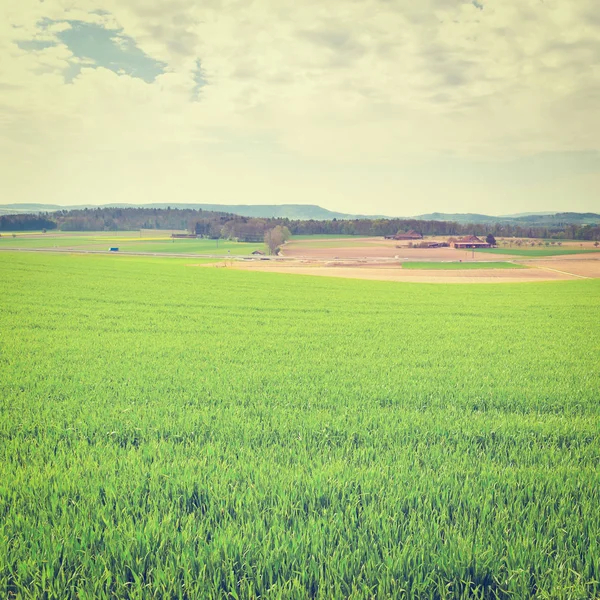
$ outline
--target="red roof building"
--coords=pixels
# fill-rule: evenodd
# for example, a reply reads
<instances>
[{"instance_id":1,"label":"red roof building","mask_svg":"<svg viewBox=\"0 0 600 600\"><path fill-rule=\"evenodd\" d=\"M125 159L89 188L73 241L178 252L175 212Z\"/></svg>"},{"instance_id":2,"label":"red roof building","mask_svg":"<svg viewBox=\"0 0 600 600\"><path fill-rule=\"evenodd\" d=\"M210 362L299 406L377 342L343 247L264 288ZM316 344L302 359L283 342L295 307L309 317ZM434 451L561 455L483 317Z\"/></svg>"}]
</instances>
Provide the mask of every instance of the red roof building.
<instances>
[{"instance_id":1,"label":"red roof building","mask_svg":"<svg viewBox=\"0 0 600 600\"><path fill-rule=\"evenodd\" d=\"M398 240L419 240L423 239L423 235L413 230L406 232L399 232L395 235L390 237L391 239Z\"/></svg>"},{"instance_id":2,"label":"red roof building","mask_svg":"<svg viewBox=\"0 0 600 600\"><path fill-rule=\"evenodd\" d=\"M490 244L473 235L469 235L471 236L466 236L457 240L453 244L454 248L460 249L471 248L491 248Z\"/></svg>"}]
</instances>

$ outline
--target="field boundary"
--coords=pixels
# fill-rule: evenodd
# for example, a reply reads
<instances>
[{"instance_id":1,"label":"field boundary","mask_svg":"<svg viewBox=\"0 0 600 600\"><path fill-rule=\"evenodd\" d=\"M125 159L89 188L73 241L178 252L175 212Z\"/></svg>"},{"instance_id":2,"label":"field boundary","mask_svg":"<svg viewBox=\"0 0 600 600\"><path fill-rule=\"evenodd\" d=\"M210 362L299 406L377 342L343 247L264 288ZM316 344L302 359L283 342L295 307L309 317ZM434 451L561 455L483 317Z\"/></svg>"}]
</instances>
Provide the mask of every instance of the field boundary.
<instances>
[{"instance_id":1,"label":"field boundary","mask_svg":"<svg viewBox=\"0 0 600 600\"><path fill-rule=\"evenodd\" d=\"M568 275L574 277L585 279L593 279L590 277L576 274L548 267L540 266L538 266L540 265L532 267L538 269L550 271L554 272Z\"/></svg>"}]
</instances>

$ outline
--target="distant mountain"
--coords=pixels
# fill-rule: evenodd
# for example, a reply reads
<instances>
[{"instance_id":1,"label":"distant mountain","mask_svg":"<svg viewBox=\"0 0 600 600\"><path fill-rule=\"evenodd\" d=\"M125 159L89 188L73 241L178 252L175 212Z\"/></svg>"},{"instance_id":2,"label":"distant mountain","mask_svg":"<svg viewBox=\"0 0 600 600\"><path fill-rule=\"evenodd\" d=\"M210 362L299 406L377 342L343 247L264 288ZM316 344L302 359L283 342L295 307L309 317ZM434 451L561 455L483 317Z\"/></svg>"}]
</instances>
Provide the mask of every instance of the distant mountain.
<instances>
[{"instance_id":1,"label":"distant mountain","mask_svg":"<svg viewBox=\"0 0 600 600\"><path fill-rule=\"evenodd\" d=\"M152 204L147 206L151 208L165 208L170 205L173 208L191 208L212 211L225 212L248 217L269 218L285 218L301 220L325 220L340 219L344 220L361 218L368 219L391 218L379 215L356 215L331 211L316 205L287 204L277 205L231 205L209 204Z\"/></svg>"},{"instance_id":2,"label":"distant mountain","mask_svg":"<svg viewBox=\"0 0 600 600\"><path fill-rule=\"evenodd\" d=\"M555 214L524 216L515 218L512 222L540 225L544 226L563 225L567 225L571 224L575 225L596 224L600 223L600 214L594 213L586 213L564 212Z\"/></svg>"},{"instance_id":3,"label":"distant mountain","mask_svg":"<svg viewBox=\"0 0 600 600\"><path fill-rule=\"evenodd\" d=\"M29 203L13 203L11 204L6 204L0 205L0 209L13 210L19 210L19 212L30 211L38 211L41 207L45 210L55 210L64 208L58 205L51 204ZM72 208L78 208L76 207L69 207Z\"/></svg>"},{"instance_id":4,"label":"distant mountain","mask_svg":"<svg viewBox=\"0 0 600 600\"><path fill-rule=\"evenodd\" d=\"M538 226L556 226L573 224L574 225L596 224L600 223L600 214L594 213L574 213L569 212L561 213L523 213L519 215L509 215L493 216L474 213L443 213L435 212L416 216L415 219L420 220L452 221L462 224L508 224Z\"/></svg>"},{"instance_id":5,"label":"distant mountain","mask_svg":"<svg viewBox=\"0 0 600 600\"><path fill-rule=\"evenodd\" d=\"M16 214L26 212L36 213L43 212L53 212L61 210L76 210L113 207L118 208L171 208L199 210L222 212L250 217L265 218L286 218L298 220L330 220L369 219L392 218L380 215L355 215L331 211L316 205L284 204L280 205L233 205L211 204L181 203L154 203L138 205L119 203L97 206L89 205L63 206L48 204L10 204L0 205L0 214Z\"/></svg>"},{"instance_id":6,"label":"distant mountain","mask_svg":"<svg viewBox=\"0 0 600 600\"><path fill-rule=\"evenodd\" d=\"M509 218L515 218L531 216L547 215L551 215L555 213L553 213L548 211L542 211L540 212L526 212L511 214L502 215L502 217Z\"/></svg>"},{"instance_id":7,"label":"distant mountain","mask_svg":"<svg viewBox=\"0 0 600 600\"><path fill-rule=\"evenodd\" d=\"M0 215L32 213L46 212L50 212L63 209L64 208L57 205L45 204L34 204L30 203L26 204L15 204L6 204L0 205ZM72 209L77 207L68 207Z\"/></svg>"},{"instance_id":8,"label":"distant mountain","mask_svg":"<svg viewBox=\"0 0 600 600\"><path fill-rule=\"evenodd\" d=\"M497 217L474 213L444 213L434 212L415 216L414 218L420 220L450 221L459 223L486 224L499 222L503 221L503 217Z\"/></svg>"},{"instance_id":9,"label":"distant mountain","mask_svg":"<svg viewBox=\"0 0 600 600\"><path fill-rule=\"evenodd\" d=\"M405 219L408 217L392 217L380 215L356 215L331 211L316 205L287 204L275 205L239 205L180 203L155 203L138 205L120 203L97 206L92 205L62 206L51 204L13 204L0 205L0 214L9 214L51 212L63 210L106 208L110 207L121 208L170 208L212 211L250 217L267 218L288 218L294 220L312 220L391 219L396 218ZM462 224L480 224L484 225L504 223L525 226L554 226L596 224L600 223L600 214L567 212L557 213L520 213L512 215L493 216L475 213L446 213L434 212L407 218L418 220L450 221Z\"/></svg>"}]
</instances>

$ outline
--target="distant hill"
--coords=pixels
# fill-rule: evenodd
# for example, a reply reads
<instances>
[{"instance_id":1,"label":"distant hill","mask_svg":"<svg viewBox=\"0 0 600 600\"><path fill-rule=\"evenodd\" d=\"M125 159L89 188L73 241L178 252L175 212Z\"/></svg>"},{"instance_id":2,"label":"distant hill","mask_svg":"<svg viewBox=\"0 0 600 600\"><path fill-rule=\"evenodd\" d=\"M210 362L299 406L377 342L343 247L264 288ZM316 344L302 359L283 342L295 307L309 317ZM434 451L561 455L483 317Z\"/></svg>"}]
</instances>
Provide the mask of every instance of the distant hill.
<instances>
[{"instance_id":1,"label":"distant hill","mask_svg":"<svg viewBox=\"0 0 600 600\"><path fill-rule=\"evenodd\" d=\"M328 210L317 205L285 204L279 205L231 205L209 204L171 204L171 208L192 208L211 211L225 212L244 216L261 218L285 218L301 220L325 220L340 219L344 220L353 219L368 219L391 218L380 215L357 215L337 212ZM166 208L168 204L158 205L149 205L149 207Z\"/></svg>"},{"instance_id":2,"label":"distant hill","mask_svg":"<svg viewBox=\"0 0 600 600\"><path fill-rule=\"evenodd\" d=\"M275 205L242 205L183 203L158 203L138 205L119 203L100 206L88 205L66 206L39 203L21 204L0 204L0 215L5 214L52 212L63 210L77 210L112 207L121 208L151 208L162 209L166 208L209 211L261 218L288 218L292 220L319 220L390 219L407 217L392 217L381 215L356 215L331 211L316 205L287 204ZM490 225L503 223L525 226L554 226L596 224L600 223L600 214L567 212L555 213L521 213L510 215L493 216L475 213L446 213L435 212L411 217L410 219L421 220L448 221L463 224L473 224Z\"/></svg>"},{"instance_id":3,"label":"distant hill","mask_svg":"<svg viewBox=\"0 0 600 600\"><path fill-rule=\"evenodd\" d=\"M600 214L594 213L576 213L572 212L556 213L524 213L516 215L507 215L495 216L473 213L443 213L435 212L416 216L415 219L422 220L453 221L462 224L515 224L537 226L547 226L596 224L600 223Z\"/></svg>"},{"instance_id":4,"label":"distant hill","mask_svg":"<svg viewBox=\"0 0 600 600\"><path fill-rule=\"evenodd\" d=\"M500 222L503 220L513 220L502 217L497 217L474 213L444 213L434 212L415 216L414 219L422 220L451 221L461 223L486 224Z\"/></svg>"},{"instance_id":5,"label":"distant hill","mask_svg":"<svg viewBox=\"0 0 600 600\"><path fill-rule=\"evenodd\" d=\"M515 218L513 222L528 223L532 223L536 225L561 225L572 224L576 225L595 224L600 223L600 214L594 213L585 213L564 212L545 215L539 215L523 216Z\"/></svg>"},{"instance_id":6,"label":"distant hill","mask_svg":"<svg viewBox=\"0 0 600 600\"><path fill-rule=\"evenodd\" d=\"M369 219L392 218L381 215L355 215L331 211L316 205L287 204L277 205L235 205L213 204L179 203L154 203L138 205L118 203L99 206L89 205L63 206L51 204L8 204L0 205L0 214L16 214L26 212L36 213L43 212L53 212L61 210L77 210L112 207L123 208L172 208L223 212L242 216L262 218L286 218L298 220L326 220L339 219L343 220L358 219Z\"/></svg>"},{"instance_id":7,"label":"distant hill","mask_svg":"<svg viewBox=\"0 0 600 600\"><path fill-rule=\"evenodd\" d=\"M511 214L502 215L503 217L510 218L515 218L529 216L533 216L546 215L555 214L547 211L539 211L537 212L526 212Z\"/></svg>"}]
</instances>

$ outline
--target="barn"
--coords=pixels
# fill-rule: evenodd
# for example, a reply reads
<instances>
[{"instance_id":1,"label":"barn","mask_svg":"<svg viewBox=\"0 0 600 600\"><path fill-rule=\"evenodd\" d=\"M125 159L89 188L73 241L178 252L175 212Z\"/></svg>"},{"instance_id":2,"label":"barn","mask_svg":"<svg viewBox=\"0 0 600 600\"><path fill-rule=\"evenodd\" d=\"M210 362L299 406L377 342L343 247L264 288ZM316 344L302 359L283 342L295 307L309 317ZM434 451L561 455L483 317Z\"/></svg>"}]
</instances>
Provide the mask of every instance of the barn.
<instances>
[{"instance_id":1,"label":"barn","mask_svg":"<svg viewBox=\"0 0 600 600\"><path fill-rule=\"evenodd\" d=\"M423 239L423 235L413 230L410 230L406 232L399 232L392 236L386 236L385 235L386 239L402 240L419 240Z\"/></svg>"},{"instance_id":2,"label":"barn","mask_svg":"<svg viewBox=\"0 0 600 600\"><path fill-rule=\"evenodd\" d=\"M459 249L490 248L490 244L473 235L469 236L466 236L457 240L453 244L454 248Z\"/></svg>"}]
</instances>

